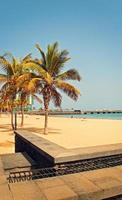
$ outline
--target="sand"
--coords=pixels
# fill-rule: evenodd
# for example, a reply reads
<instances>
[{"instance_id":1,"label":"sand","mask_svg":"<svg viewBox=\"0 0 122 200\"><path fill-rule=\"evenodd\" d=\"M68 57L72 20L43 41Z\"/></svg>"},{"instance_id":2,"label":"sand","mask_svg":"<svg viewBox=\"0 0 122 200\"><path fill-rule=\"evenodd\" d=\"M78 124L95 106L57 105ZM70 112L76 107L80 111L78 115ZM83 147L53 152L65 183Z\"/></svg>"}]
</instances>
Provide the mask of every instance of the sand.
<instances>
[{"instance_id":1,"label":"sand","mask_svg":"<svg viewBox=\"0 0 122 200\"><path fill-rule=\"evenodd\" d=\"M122 143L122 120L114 120L94 119L71 118L53 117L49 117L49 124L48 122L49 130L49 134L47 135L43 135L44 118L43 116L35 115L25 115L25 123L23 129L26 130L33 132L36 134L53 142L68 149L73 148L84 147L102 145L120 143ZM13 153L14 151L14 137L10 124L10 115L2 114L0 117L0 154L9 153ZM18 118L18 124L20 124L20 115ZM23 128L18 127L18 130Z\"/></svg>"},{"instance_id":2,"label":"sand","mask_svg":"<svg viewBox=\"0 0 122 200\"><path fill-rule=\"evenodd\" d=\"M10 115L6 115L2 114L1 116L0 114L0 154L9 153L13 153L14 151L14 135L12 129L11 131L10 120Z\"/></svg>"}]
</instances>

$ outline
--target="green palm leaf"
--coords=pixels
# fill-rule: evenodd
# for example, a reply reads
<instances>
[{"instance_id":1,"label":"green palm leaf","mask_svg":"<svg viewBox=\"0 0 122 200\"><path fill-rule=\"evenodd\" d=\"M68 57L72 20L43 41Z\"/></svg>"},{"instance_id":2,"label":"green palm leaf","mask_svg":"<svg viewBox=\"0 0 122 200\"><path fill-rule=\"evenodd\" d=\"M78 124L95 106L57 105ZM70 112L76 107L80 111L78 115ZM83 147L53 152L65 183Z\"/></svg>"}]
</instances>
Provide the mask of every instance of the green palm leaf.
<instances>
[{"instance_id":1,"label":"green palm leaf","mask_svg":"<svg viewBox=\"0 0 122 200\"><path fill-rule=\"evenodd\" d=\"M37 49L38 49L41 54L42 58L42 64L43 62L46 67L46 58L44 53L40 47L39 44L37 44L35 45Z\"/></svg>"}]
</instances>

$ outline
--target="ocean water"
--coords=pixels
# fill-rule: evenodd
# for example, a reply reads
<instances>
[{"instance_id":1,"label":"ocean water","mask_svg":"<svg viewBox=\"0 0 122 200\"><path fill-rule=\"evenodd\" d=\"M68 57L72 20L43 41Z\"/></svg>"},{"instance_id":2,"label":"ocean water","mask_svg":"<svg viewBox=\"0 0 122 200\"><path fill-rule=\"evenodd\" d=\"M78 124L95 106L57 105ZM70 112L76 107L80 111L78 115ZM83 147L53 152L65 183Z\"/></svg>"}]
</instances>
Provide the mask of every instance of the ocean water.
<instances>
[{"instance_id":1,"label":"ocean water","mask_svg":"<svg viewBox=\"0 0 122 200\"><path fill-rule=\"evenodd\" d=\"M74 114L64 115L60 115L60 117L73 118L86 118L101 119L115 119L122 120L122 113L107 113L103 114L103 113L98 114L94 113L96 114L78 114L72 115Z\"/></svg>"}]
</instances>

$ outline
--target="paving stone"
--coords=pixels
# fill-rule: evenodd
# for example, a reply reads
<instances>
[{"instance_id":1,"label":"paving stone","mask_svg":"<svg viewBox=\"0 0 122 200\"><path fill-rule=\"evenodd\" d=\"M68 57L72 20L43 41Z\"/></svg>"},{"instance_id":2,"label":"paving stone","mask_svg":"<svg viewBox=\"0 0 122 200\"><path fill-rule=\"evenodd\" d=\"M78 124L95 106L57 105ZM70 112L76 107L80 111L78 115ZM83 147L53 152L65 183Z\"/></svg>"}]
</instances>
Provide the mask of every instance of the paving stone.
<instances>
[{"instance_id":1,"label":"paving stone","mask_svg":"<svg viewBox=\"0 0 122 200\"><path fill-rule=\"evenodd\" d=\"M0 176L4 174L4 169L2 168L0 168Z\"/></svg>"},{"instance_id":2,"label":"paving stone","mask_svg":"<svg viewBox=\"0 0 122 200\"><path fill-rule=\"evenodd\" d=\"M57 177L52 177L54 178L48 178L40 180L37 180L36 182L39 186L41 189L50 188L51 187L60 186L65 184L63 180L62 180Z\"/></svg>"},{"instance_id":3,"label":"paving stone","mask_svg":"<svg viewBox=\"0 0 122 200\"><path fill-rule=\"evenodd\" d=\"M102 194L102 198L105 198L117 195L122 194L122 182L118 181L120 180L116 178L117 174L115 176L115 172L113 173L112 174L112 170L104 169L100 169L102 170L97 170L84 173L83 174L84 177L89 179L90 181L103 190L101 194Z\"/></svg>"},{"instance_id":4,"label":"paving stone","mask_svg":"<svg viewBox=\"0 0 122 200\"><path fill-rule=\"evenodd\" d=\"M15 183L10 184L10 189L12 193L14 200L47 200L43 193L42 192L39 188L37 184L32 181L27 181L29 182Z\"/></svg>"},{"instance_id":5,"label":"paving stone","mask_svg":"<svg viewBox=\"0 0 122 200\"><path fill-rule=\"evenodd\" d=\"M1 161L2 159L4 169L6 170L14 168L28 167L32 167L30 166L35 165L35 162L25 153L14 153L10 154L6 154L1 156Z\"/></svg>"},{"instance_id":6,"label":"paving stone","mask_svg":"<svg viewBox=\"0 0 122 200\"><path fill-rule=\"evenodd\" d=\"M116 168L122 170L122 165L118 166L116 166Z\"/></svg>"},{"instance_id":7,"label":"paving stone","mask_svg":"<svg viewBox=\"0 0 122 200\"><path fill-rule=\"evenodd\" d=\"M89 199L89 198L94 200L99 199L100 199L101 195L100 197L102 189L97 186L91 182L91 181L86 178L83 177L79 174L73 174L71 175L62 176L61 179L63 179L66 184L78 194L79 198L79 199L84 200Z\"/></svg>"},{"instance_id":8,"label":"paving stone","mask_svg":"<svg viewBox=\"0 0 122 200\"><path fill-rule=\"evenodd\" d=\"M13 200L12 195L7 184L8 183L3 183L5 184L0 184L0 200Z\"/></svg>"},{"instance_id":9,"label":"paving stone","mask_svg":"<svg viewBox=\"0 0 122 200\"><path fill-rule=\"evenodd\" d=\"M112 177L116 178L118 181L122 182L122 170L118 168L114 167L112 168L106 168L106 173L109 173L111 176Z\"/></svg>"},{"instance_id":10,"label":"paving stone","mask_svg":"<svg viewBox=\"0 0 122 200\"><path fill-rule=\"evenodd\" d=\"M77 194L66 185L61 185L59 186L51 187L43 190L44 193L47 198L47 200L76 200L78 199Z\"/></svg>"},{"instance_id":11,"label":"paving stone","mask_svg":"<svg viewBox=\"0 0 122 200\"><path fill-rule=\"evenodd\" d=\"M107 177L96 179L96 181L94 183L99 186L99 187L103 189L103 198L115 196L121 194L122 194L122 183L121 183L112 177Z\"/></svg>"},{"instance_id":12,"label":"paving stone","mask_svg":"<svg viewBox=\"0 0 122 200\"><path fill-rule=\"evenodd\" d=\"M0 176L4 174L3 162L2 161L1 156L0 158Z\"/></svg>"},{"instance_id":13,"label":"paving stone","mask_svg":"<svg viewBox=\"0 0 122 200\"><path fill-rule=\"evenodd\" d=\"M8 183L7 182L5 175L0 175L0 185L4 183Z\"/></svg>"},{"instance_id":14,"label":"paving stone","mask_svg":"<svg viewBox=\"0 0 122 200\"><path fill-rule=\"evenodd\" d=\"M4 167L3 166L2 160L1 159L1 155L0 158L0 168Z\"/></svg>"}]
</instances>

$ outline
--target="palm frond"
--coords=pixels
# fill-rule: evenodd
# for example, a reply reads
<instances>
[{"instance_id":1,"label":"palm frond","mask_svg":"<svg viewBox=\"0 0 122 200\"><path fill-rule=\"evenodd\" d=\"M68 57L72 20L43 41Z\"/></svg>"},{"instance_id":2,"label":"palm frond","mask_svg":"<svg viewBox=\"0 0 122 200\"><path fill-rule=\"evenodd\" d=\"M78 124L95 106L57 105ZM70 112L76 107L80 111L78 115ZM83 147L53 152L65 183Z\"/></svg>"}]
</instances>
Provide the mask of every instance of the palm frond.
<instances>
[{"instance_id":1,"label":"palm frond","mask_svg":"<svg viewBox=\"0 0 122 200\"><path fill-rule=\"evenodd\" d=\"M32 54L31 53L27 55L22 59L22 63L23 62L33 59L31 57Z\"/></svg>"},{"instance_id":2,"label":"palm frond","mask_svg":"<svg viewBox=\"0 0 122 200\"><path fill-rule=\"evenodd\" d=\"M76 80L80 81L81 79L81 77L77 70L73 69L71 69L57 76L56 78L62 80Z\"/></svg>"},{"instance_id":3,"label":"palm frond","mask_svg":"<svg viewBox=\"0 0 122 200\"><path fill-rule=\"evenodd\" d=\"M14 74L19 74L20 70L20 66L16 58L12 57L12 62L11 66L13 69Z\"/></svg>"},{"instance_id":4,"label":"palm frond","mask_svg":"<svg viewBox=\"0 0 122 200\"><path fill-rule=\"evenodd\" d=\"M0 74L0 82L4 82L7 81L7 76L4 74Z\"/></svg>"},{"instance_id":5,"label":"palm frond","mask_svg":"<svg viewBox=\"0 0 122 200\"><path fill-rule=\"evenodd\" d=\"M68 57L69 52L66 50L64 50L60 52L58 62L55 64L53 65L55 66L54 69L55 70L56 74L60 73L61 69L63 68L65 63L69 60L70 60L70 57Z\"/></svg>"},{"instance_id":6,"label":"palm frond","mask_svg":"<svg viewBox=\"0 0 122 200\"><path fill-rule=\"evenodd\" d=\"M35 58L37 59L33 60L32 59L32 63L33 61L37 64L38 64L40 68L45 69L43 70L48 71L45 64L44 63L41 59Z\"/></svg>"},{"instance_id":7,"label":"palm frond","mask_svg":"<svg viewBox=\"0 0 122 200\"><path fill-rule=\"evenodd\" d=\"M8 61L2 56L0 56L0 66L2 70L3 71L9 76L13 75L14 73L14 71L12 65L8 62L10 61Z\"/></svg>"},{"instance_id":8,"label":"palm frond","mask_svg":"<svg viewBox=\"0 0 122 200\"><path fill-rule=\"evenodd\" d=\"M41 78L47 82L49 84L53 81L52 78L48 72L46 71L41 67L40 66L37 62L33 60L34 61L28 62L24 65L25 70L26 68L29 69L29 68L35 70L34 72L37 72L37 75L41 77L39 78Z\"/></svg>"},{"instance_id":9,"label":"palm frond","mask_svg":"<svg viewBox=\"0 0 122 200\"><path fill-rule=\"evenodd\" d=\"M46 57L47 63L47 67L48 71L52 72L51 71L51 67L52 69L53 62L56 56L57 58L58 56L57 57L58 53L58 42L53 43L55 44L49 45L48 45Z\"/></svg>"},{"instance_id":10,"label":"palm frond","mask_svg":"<svg viewBox=\"0 0 122 200\"><path fill-rule=\"evenodd\" d=\"M1 91L2 93L7 91L8 87L9 87L9 83L7 81L6 84L5 82L3 86L2 84Z\"/></svg>"},{"instance_id":11,"label":"palm frond","mask_svg":"<svg viewBox=\"0 0 122 200\"><path fill-rule=\"evenodd\" d=\"M52 88L51 93L51 98L53 102L56 107L60 107L61 105L62 97L60 93L54 88Z\"/></svg>"},{"instance_id":12,"label":"palm frond","mask_svg":"<svg viewBox=\"0 0 122 200\"><path fill-rule=\"evenodd\" d=\"M33 78L29 81L28 86L28 90L33 93L34 91L35 93L38 88L37 87L38 83L42 80L39 78Z\"/></svg>"},{"instance_id":13,"label":"palm frond","mask_svg":"<svg viewBox=\"0 0 122 200\"><path fill-rule=\"evenodd\" d=\"M79 95L80 95L80 91L74 87L74 86L70 84L60 80L59 82L59 80L55 82L55 84L57 87L58 88L68 95L68 96L74 100L77 100Z\"/></svg>"},{"instance_id":14,"label":"palm frond","mask_svg":"<svg viewBox=\"0 0 122 200\"><path fill-rule=\"evenodd\" d=\"M35 45L37 49L38 49L41 54L42 58L42 62L44 65L45 67L46 65L46 58L44 53L40 47L39 44L37 44Z\"/></svg>"},{"instance_id":15,"label":"palm frond","mask_svg":"<svg viewBox=\"0 0 122 200\"><path fill-rule=\"evenodd\" d=\"M37 100L41 105L43 101L36 95L34 93L33 96L35 99L36 100Z\"/></svg>"},{"instance_id":16,"label":"palm frond","mask_svg":"<svg viewBox=\"0 0 122 200\"><path fill-rule=\"evenodd\" d=\"M26 82L24 81L29 81L31 77L31 74L29 73L25 73L27 74L23 74L18 77L16 81L17 88L18 87L24 86L22 85Z\"/></svg>"},{"instance_id":17,"label":"palm frond","mask_svg":"<svg viewBox=\"0 0 122 200\"><path fill-rule=\"evenodd\" d=\"M58 51L58 44L57 42L52 45L49 45L48 48L47 57L46 55L48 65L48 69L49 73L53 76L57 75L61 70L64 65L70 58L68 56L69 52L66 50L60 51L62 52Z\"/></svg>"},{"instance_id":18,"label":"palm frond","mask_svg":"<svg viewBox=\"0 0 122 200\"><path fill-rule=\"evenodd\" d=\"M4 54L4 58L7 57L9 58L5 59L9 62L13 71L13 74L16 73L16 69L17 61L15 57L13 56L11 52L6 52L8 53ZM11 59L11 61L8 60Z\"/></svg>"},{"instance_id":19,"label":"palm frond","mask_svg":"<svg viewBox=\"0 0 122 200\"><path fill-rule=\"evenodd\" d=\"M43 75L44 74L45 76L45 72L46 73L44 69L40 67L40 62L39 64L38 60L32 60L30 61L26 61L28 62L24 63L23 67L26 71L26 68L29 72L31 70L38 74L42 74Z\"/></svg>"}]
</instances>

